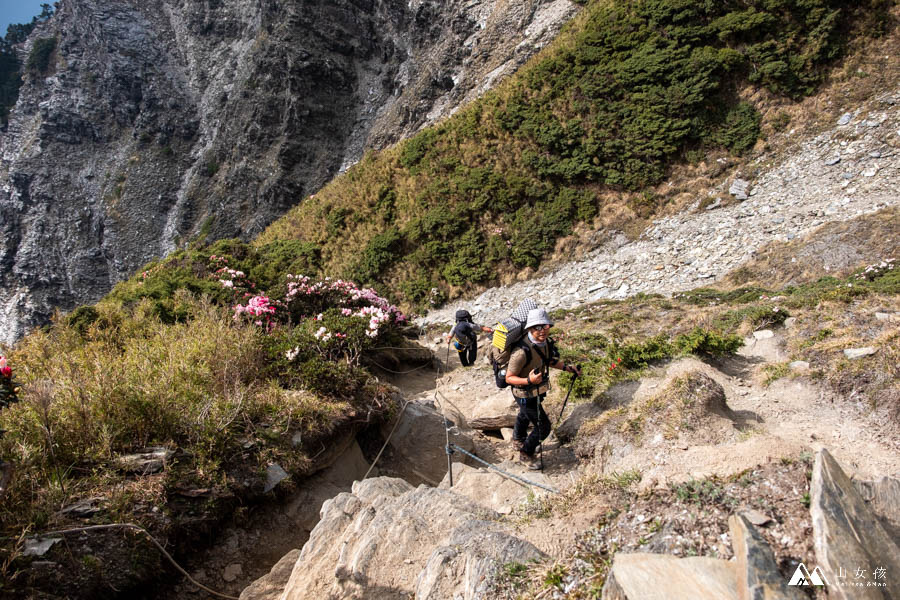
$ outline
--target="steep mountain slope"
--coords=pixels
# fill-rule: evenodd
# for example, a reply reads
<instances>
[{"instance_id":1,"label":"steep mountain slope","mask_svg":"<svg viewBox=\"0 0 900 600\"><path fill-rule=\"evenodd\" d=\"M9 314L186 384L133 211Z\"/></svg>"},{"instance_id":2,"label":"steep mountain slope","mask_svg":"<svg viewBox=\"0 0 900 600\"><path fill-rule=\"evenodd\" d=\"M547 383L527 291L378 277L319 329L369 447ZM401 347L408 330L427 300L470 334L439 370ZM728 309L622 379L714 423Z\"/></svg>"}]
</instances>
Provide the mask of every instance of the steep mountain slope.
<instances>
[{"instance_id":1,"label":"steep mountain slope","mask_svg":"<svg viewBox=\"0 0 900 600\"><path fill-rule=\"evenodd\" d=\"M590 2L567 30L512 78L448 120L387 151L370 155L271 226L253 242L260 247L286 240L299 240L317 246L322 258L313 267L326 274L384 286L408 306L427 308L479 286L529 278L562 240L579 231L596 246L613 228L635 237L662 212L676 212L695 202L727 169L755 156L790 123L793 105L821 85L836 58L868 37L889 32L894 24L885 4L855 7L839 1L795 2L682 3L665 0L637 0L625 3L597 0ZM694 172L697 180L672 175Z\"/></svg>"},{"instance_id":2,"label":"steep mountain slope","mask_svg":"<svg viewBox=\"0 0 900 600\"><path fill-rule=\"evenodd\" d=\"M31 327L45 323L52 312L99 299L116 282L195 235L248 238L360 157L364 149L385 146L448 114L510 72L549 40L578 7L567 0L464 3L457 2L370 0L248 3L231 0L209 4L174 0L105 2L63 0L52 20L39 26L20 50L23 60L40 55L28 72L7 130L0 137L0 209L4 215L0 259L0 339L11 343Z\"/></svg>"}]
</instances>

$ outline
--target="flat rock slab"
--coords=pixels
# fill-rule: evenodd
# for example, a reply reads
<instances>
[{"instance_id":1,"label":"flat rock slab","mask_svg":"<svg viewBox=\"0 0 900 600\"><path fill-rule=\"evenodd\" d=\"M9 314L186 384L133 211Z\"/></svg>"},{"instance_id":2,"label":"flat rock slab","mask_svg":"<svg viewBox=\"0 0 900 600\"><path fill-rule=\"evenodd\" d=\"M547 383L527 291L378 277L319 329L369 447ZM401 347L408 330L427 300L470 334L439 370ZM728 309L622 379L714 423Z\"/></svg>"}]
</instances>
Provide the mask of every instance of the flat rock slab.
<instances>
[{"instance_id":1,"label":"flat rock slab","mask_svg":"<svg viewBox=\"0 0 900 600\"><path fill-rule=\"evenodd\" d=\"M816 557L827 579L829 597L851 600L886 600L900 596L900 549L836 461L827 450L822 449L817 454L811 482L811 512ZM863 578L856 578L857 570L862 571ZM878 570L882 577L876 576ZM860 582L863 586L853 585Z\"/></svg>"},{"instance_id":2,"label":"flat rock slab","mask_svg":"<svg viewBox=\"0 0 900 600\"><path fill-rule=\"evenodd\" d=\"M104 497L93 497L83 499L73 504L64 507L60 512L65 515L77 518L86 518L96 515L102 511L101 505L105 499Z\"/></svg>"},{"instance_id":3,"label":"flat rock slab","mask_svg":"<svg viewBox=\"0 0 900 600\"><path fill-rule=\"evenodd\" d=\"M550 493L539 486L527 486L487 468L477 468L458 463L454 465L453 473L454 485L449 487L449 473L438 487L448 489L465 496L484 506L501 514L511 514L516 507L522 504L531 493L537 498ZM527 469L520 464L507 461L495 466L501 469L538 484L552 488L553 484L545 474Z\"/></svg>"},{"instance_id":4,"label":"flat rock slab","mask_svg":"<svg viewBox=\"0 0 900 600\"><path fill-rule=\"evenodd\" d=\"M852 360L875 354L877 351L877 349L870 347L863 347L865 348L847 349L843 351L845 357Z\"/></svg>"},{"instance_id":5,"label":"flat rock slab","mask_svg":"<svg viewBox=\"0 0 900 600\"><path fill-rule=\"evenodd\" d=\"M150 447L136 453L121 456L117 460L118 467L122 470L129 473L144 474L151 474L161 471L165 466L168 460L174 455L174 451L164 447Z\"/></svg>"},{"instance_id":6,"label":"flat rock slab","mask_svg":"<svg viewBox=\"0 0 900 600\"><path fill-rule=\"evenodd\" d=\"M263 492L267 493L272 490L281 482L289 478L290 476L281 466L276 463L268 465L266 472L266 480Z\"/></svg>"},{"instance_id":7,"label":"flat rock slab","mask_svg":"<svg viewBox=\"0 0 900 600\"><path fill-rule=\"evenodd\" d=\"M728 521L736 560L737 582L737 591L739 600L803 600L804 596L795 587L790 587L778 569L772 550L744 513L730 516Z\"/></svg>"},{"instance_id":8,"label":"flat rock slab","mask_svg":"<svg viewBox=\"0 0 900 600\"><path fill-rule=\"evenodd\" d=\"M750 196L748 196L750 188L750 182L742 179L735 179L732 183L729 189L729 193L737 199L740 200L745 200Z\"/></svg>"},{"instance_id":9,"label":"flat rock slab","mask_svg":"<svg viewBox=\"0 0 900 600\"><path fill-rule=\"evenodd\" d=\"M773 521L770 517L754 509L747 509L740 511L741 516L745 517L750 523L756 526L763 526Z\"/></svg>"},{"instance_id":10,"label":"flat rock slab","mask_svg":"<svg viewBox=\"0 0 900 600\"><path fill-rule=\"evenodd\" d=\"M22 553L23 556L42 556L48 552L52 546L58 542L62 541L62 538L39 538L35 539L26 539Z\"/></svg>"},{"instance_id":11,"label":"flat rock slab","mask_svg":"<svg viewBox=\"0 0 900 600\"><path fill-rule=\"evenodd\" d=\"M736 571L733 564L723 560L704 557L677 558L669 555L635 553L631 554L617 554L602 592L602 600L738 600Z\"/></svg>"}]
</instances>

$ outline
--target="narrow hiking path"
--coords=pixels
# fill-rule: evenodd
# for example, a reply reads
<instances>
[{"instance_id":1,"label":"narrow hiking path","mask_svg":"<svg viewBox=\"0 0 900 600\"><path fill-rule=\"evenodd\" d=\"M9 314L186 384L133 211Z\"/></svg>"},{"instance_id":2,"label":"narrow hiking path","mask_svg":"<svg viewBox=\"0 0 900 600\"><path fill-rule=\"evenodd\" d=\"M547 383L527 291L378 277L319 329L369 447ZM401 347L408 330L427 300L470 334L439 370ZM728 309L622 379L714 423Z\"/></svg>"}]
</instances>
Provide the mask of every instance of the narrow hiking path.
<instances>
[{"instance_id":1,"label":"narrow hiking path","mask_svg":"<svg viewBox=\"0 0 900 600\"><path fill-rule=\"evenodd\" d=\"M869 102L845 113L835 109L831 128L790 150L782 159L766 153L741 170L749 175L734 175L714 189L696 193L694 204L682 213L658 219L634 241L612 231L606 242L579 260L545 267L536 277L509 285L490 288L477 296L453 301L419 319L421 325L451 322L456 309L468 308L478 322L495 320L507 314L522 297L532 297L549 309L568 309L601 299L621 299L640 292L670 294L710 284L755 256L757 251L770 242L786 242L801 238L827 223L841 222L900 204L900 88L884 91ZM837 252L825 253L815 258L826 271L839 269L868 258L874 261L883 257L850 256ZM726 205L733 198L744 200ZM792 131L781 135L790 139Z\"/></svg>"},{"instance_id":2,"label":"narrow hiking path","mask_svg":"<svg viewBox=\"0 0 900 600\"><path fill-rule=\"evenodd\" d=\"M637 491L666 490L693 480L734 477L739 474L788 464L799 456L810 456L820 448L827 448L855 478L871 479L883 476L900 477L900 440L891 431L880 428L866 407L843 401L823 385L804 377L781 379L766 383L766 366L781 362L785 355L783 330L774 330L772 337L760 339L750 336L737 356L712 363L684 357L647 370L638 382L615 384L605 395L615 400L606 410L645 402L674 378L691 373L703 373L720 385L734 422L724 436L699 432L691 443L667 440L660 432L648 432L643 442L617 457L585 459L576 456L572 443L561 444L554 433L544 446L545 471L541 474L530 472L515 461L511 445L493 433L474 432L479 456L507 471L551 485L571 495L588 478L615 478L621 474L635 473ZM596 525L597 518L607 507L589 497L574 500L573 509L561 517L529 517L536 499L548 495L543 490L507 483L478 464L473 465L484 473L478 485L455 485L453 489L504 513L517 516L517 535L553 557L561 557L571 546L575 536ZM443 377L434 379L435 388L422 390L423 375L396 383L416 402L426 402L438 392L470 419L480 404L495 402L509 391L495 389L489 367L480 360L472 369L452 365ZM548 398L547 409L556 427L563 393L558 388ZM763 492L773 503L787 492L772 487ZM574 406L570 401L563 420L572 414ZM503 492L489 492L493 487L503 488ZM510 398L509 411L516 411ZM439 440L422 441L437 444Z\"/></svg>"}]
</instances>

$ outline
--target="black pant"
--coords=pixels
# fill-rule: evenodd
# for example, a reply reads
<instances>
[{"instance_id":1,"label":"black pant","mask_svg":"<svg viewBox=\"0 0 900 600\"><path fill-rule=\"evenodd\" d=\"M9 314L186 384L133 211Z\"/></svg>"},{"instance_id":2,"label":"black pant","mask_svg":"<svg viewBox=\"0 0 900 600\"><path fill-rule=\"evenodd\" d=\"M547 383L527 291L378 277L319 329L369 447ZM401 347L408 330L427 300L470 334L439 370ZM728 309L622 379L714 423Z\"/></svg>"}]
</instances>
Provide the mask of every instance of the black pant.
<instances>
[{"instance_id":1,"label":"black pant","mask_svg":"<svg viewBox=\"0 0 900 600\"><path fill-rule=\"evenodd\" d=\"M477 354L477 343L473 342L461 350L457 350L462 366L466 367L474 364Z\"/></svg>"},{"instance_id":2,"label":"black pant","mask_svg":"<svg viewBox=\"0 0 900 600\"><path fill-rule=\"evenodd\" d=\"M547 394L543 394L535 398L522 399L516 398L519 408L513 432L513 438L520 441L524 440L522 451L532 456L540 442L547 438L551 431L550 421L541 404ZM530 434L526 436L530 424L534 426Z\"/></svg>"}]
</instances>

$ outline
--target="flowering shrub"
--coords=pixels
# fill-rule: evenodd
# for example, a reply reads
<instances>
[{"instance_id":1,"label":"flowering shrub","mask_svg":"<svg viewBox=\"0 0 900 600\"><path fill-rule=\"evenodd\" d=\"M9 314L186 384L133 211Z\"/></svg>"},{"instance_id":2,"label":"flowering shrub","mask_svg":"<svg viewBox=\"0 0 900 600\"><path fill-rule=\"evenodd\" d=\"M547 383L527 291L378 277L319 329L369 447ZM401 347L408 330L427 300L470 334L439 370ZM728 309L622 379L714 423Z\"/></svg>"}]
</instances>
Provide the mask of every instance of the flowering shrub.
<instances>
[{"instance_id":1,"label":"flowering shrub","mask_svg":"<svg viewBox=\"0 0 900 600\"><path fill-rule=\"evenodd\" d=\"M347 308L332 308L300 324L297 328L303 337L286 354L288 361L294 361L303 349L312 350L321 358L331 361L343 361L351 365L358 365L363 352L374 345L380 323L374 325L374 318L367 318L367 313L361 314L364 309L354 310Z\"/></svg>"},{"instance_id":2,"label":"flowering shrub","mask_svg":"<svg viewBox=\"0 0 900 600\"><path fill-rule=\"evenodd\" d=\"M140 279L138 283L141 284L147 279L156 273L162 270L164 265L162 264L158 264L153 267L149 269L142 271L140 275Z\"/></svg>"},{"instance_id":3,"label":"flowering shrub","mask_svg":"<svg viewBox=\"0 0 900 600\"><path fill-rule=\"evenodd\" d=\"M868 265L862 272L856 274L856 278L860 280L865 280L872 281L895 268L895 259L891 258L888 258L877 264Z\"/></svg>"},{"instance_id":4,"label":"flowering shrub","mask_svg":"<svg viewBox=\"0 0 900 600\"><path fill-rule=\"evenodd\" d=\"M274 325L273 318L276 313L276 307L271 301L269 297L264 295L258 295L250 298L246 305L237 304L233 307L234 313L233 317L237 322L243 318L247 318L256 325L261 327L265 326L266 330L270 330Z\"/></svg>"},{"instance_id":5,"label":"flowering shrub","mask_svg":"<svg viewBox=\"0 0 900 600\"><path fill-rule=\"evenodd\" d=\"M0 356L0 408L4 408L10 404L17 401L18 388L13 379L13 370L9 365L5 356Z\"/></svg>"},{"instance_id":6,"label":"flowering shrub","mask_svg":"<svg viewBox=\"0 0 900 600\"><path fill-rule=\"evenodd\" d=\"M247 286L246 276L243 272L225 267L217 270L213 275L218 278L219 283L224 287L233 289L237 287ZM250 283L250 287L254 287L252 283Z\"/></svg>"},{"instance_id":7,"label":"flowering shrub","mask_svg":"<svg viewBox=\"0 0 900 600\"><path fill-rule=\"evenodd\" d=\"M340 279L334 280L328 277L322 280L315 281L304 275L287 275L287 290L284 301L294 322L301 322L307 315L318 314L332 307L341 307L351 312L342 312L343 316L356 316L368 318L370 325L371 337L375 337L383 324L402 324L406 322L406 318L400 310L378 294L371 288L360 288L353 282Z\"/></svg>"},{"instance_id":8,"label":"flowering shrub","mask_svg":"<svg viewBox=\"0 0 900 600\"><path fill-rule=\"evenodd\" d=\"M352 282L339 279L313 280L306 276L288 275L286 292L284 302L291 323L296 323L305 335L305 343L324 359L334 361L343 360L352 365L357 365L361 356L389 327L406 323L406 318L400 310L370 288L361 288ZM284 354L291 363L301 354L301 348L295 345Z\"/></svg>"}]
</instances>

